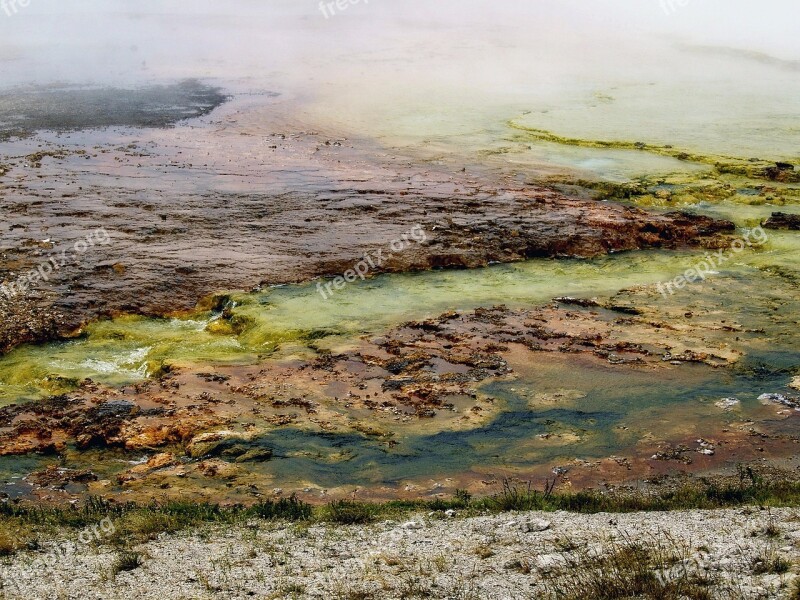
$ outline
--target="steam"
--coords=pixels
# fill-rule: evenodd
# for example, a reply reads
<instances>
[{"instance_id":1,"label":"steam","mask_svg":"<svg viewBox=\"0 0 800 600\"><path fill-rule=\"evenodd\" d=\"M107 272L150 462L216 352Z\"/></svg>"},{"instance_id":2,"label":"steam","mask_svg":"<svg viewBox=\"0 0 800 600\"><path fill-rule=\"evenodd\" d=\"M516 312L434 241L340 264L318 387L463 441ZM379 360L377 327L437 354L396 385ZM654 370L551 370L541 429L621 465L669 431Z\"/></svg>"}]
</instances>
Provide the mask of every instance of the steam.
<instances>
[{"instance_id":1,"label":"steam","mask_svg":"<svg viewBox=\"0 0 800 600\"><path fill-rule=\"evenodd\" d=\"M742 107L767 106L777 114L793 113L799 96L794 80L800 53L796 24L800 19L800 3L784 0L530 0L360 0L326 18L318 0L33 0L10 17L0 8L0 87L61 84L133 86L192 78L208 79L232 91L274 91L310 101L309 115L344 123L369 135L429 131L446 135L476 128L490 112L494 121L527 107L556 106L577 95L652 82L678 91L723 83L723 88L704 99L710 112L723 92L730 104ZM777 99L795 106L776 105Z\"/></svg>"},{"instance_id":2,"label":"steam","mask_svg":"<svg viewBox=\"0 0 800 600\"><path fill-rule=\"evenodd\" d=\"M403 61L417 74L451 81L469 75L479 86L502 78L490 73L509 73L518 82L523 59L532 77L547 76L549 80L581 75L576 63L591 65L600 76L628 71L639 72L641 60L681 67L666 39L689 45L726 47L763 53L784 60L800 60L800 39L795 34L800 12L800 4L786 0L596 0L512 0L500 3L493 0L363 0L326 20L317 0L33 0L10 16L0 8L0 63L3 73L2 87L28 83L47 84L55 82L130 85L167 78L200 77L240 80L262 85L277 81L300 84L347 81L348 70L355 69L367 76L381 73L388 62Z\"/></svg>"}]
</instances>

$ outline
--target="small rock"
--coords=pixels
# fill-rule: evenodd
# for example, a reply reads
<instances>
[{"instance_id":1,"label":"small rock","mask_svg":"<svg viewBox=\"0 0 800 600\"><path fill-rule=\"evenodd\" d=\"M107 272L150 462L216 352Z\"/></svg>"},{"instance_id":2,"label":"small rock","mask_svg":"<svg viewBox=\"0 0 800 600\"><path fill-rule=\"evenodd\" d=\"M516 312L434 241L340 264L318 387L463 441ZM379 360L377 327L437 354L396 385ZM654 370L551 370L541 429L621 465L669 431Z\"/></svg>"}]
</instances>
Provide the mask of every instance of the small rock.
<instances>
[{"instance_id":1,"label":"small rock","mask_svg":"<svg viewBox=\"0 0 800 600\"><path fill-rule=\"evenodd\" d=\"M445 516L449 518L452 518L456 516L456 511L452 509L449 509L444 512Z\"/></svg>"},{"instance_id":2,"label":"small rock","mask_svg":"<svg viewBox=\"0 0 800 600\"><path fill-rule=\"evenodd\" d=\"M220 452L228 445L232 445L236 442L242 442L244 441L240 435L232 431L226 430L201 433L190 440L186 447L186 453L192 458L200 458L211 455L216 451Z\"/></svg>"},{"instance_id":3,"label":"small rock","mask_svg":"<svg viewBox=\"0 0 800 600\"><path fill-rule=\"evenodd\" d=\"M138 407L135 403L125 400L112 400L99 405L96 410L97 417L118 416L123 416L131 414Z\"/></svg>"},{"instance_id":4,"label":"small rock","mask_svg":"<svg viewBox=\"0 0 800 600\"><path fill-rule=\"evenodd\" d=\"M540 572L547 573L566 564L566 560L564 556L560 554L539 555L535 560L535 563Z\"/></svg>"},{"instance_id":5,"label":"small rock","mask_svg":"<svg viewBox=\"0 0 800 600\"><path fill-rule=\"evenodd\" d=\"M740 402L738 399L731 397L722 399L715 403L715 406L724 410L729 410L736 406L740 404Z\"/></svg>"},{"instance_id":6,"label":"small rock","mask_svg":"<svg viewBox=\"0 0 800 600\"><path fill-rule=\"evenodd\" d=\"M235 458L235 463L252 462L264 462L268 461L272 458L273 454L272 450L268 448L254 448L239 455Z\"/></svg>"},{"instance_id":7,"label":"small rock","mask_svg":"<svg viewBox=\"0 0 800 600\"><path fill-rule=\"evenodd\" d=\"M401 525L401 528L408 530L418 530L423 528L423 524L418 521L407 521Z\"/></svg>"},{"instance_id":8,"label":"small rock","mask_svg":"<svg viewBox=\"0 0 800 600\"><path fill-rule=\"evenodd\" d=\"M550 529L552 525L551 522L544 520L539 520L535 519L533 520L525 521L520 524L521 530L525 532L541 532Z\"/></svg>"},{"instance_id":9,"label":"small rock","mask_svg":"<svg viewBox=\"0 0 800 600\"><path fill-rule=\"evenodd\" d=\"M759 396L758 400L764 404L773 403L781 404L790 408L796 409L800 408L800 406L796 400L780 394L774 393L766 393Z\"/></svg>"}]
</instances>

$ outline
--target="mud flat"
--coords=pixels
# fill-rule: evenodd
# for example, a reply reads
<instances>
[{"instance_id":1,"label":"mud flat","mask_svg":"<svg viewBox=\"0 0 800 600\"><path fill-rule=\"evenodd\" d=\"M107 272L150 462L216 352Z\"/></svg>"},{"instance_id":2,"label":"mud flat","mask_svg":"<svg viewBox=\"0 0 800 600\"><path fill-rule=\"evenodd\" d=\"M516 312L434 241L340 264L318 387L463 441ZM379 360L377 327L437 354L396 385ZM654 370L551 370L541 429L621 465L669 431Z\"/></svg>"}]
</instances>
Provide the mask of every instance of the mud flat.
<instances>
[{"instance_id":1,"label":"mud flat","mask_svg":"<svg viewBox=\"0 0 800 600\"><path fill-rule=\"evenodd\" d=\"M146 128L169 127L180 121L208 114L223 103L228 97L219 89L202 83L196 80L186 80L175 84L149 86L127 89L94 86L90 87L28 86L0 93L0 140L30 137L43 130L63 132L119 126Z\"/></svg>"},{"instance_id":2,"label":"mud flat","mask_svg":"<svg viewBox=\"0 0 800 600\"><path fill-rule=\"evenodd\" d=\"M436 268L470 268L534 257L589 257L626 250L720 245L718 234L733 230L731 223L681 214L653 214L631 207L572 198L545 188L526 186L488 172L462 172L392 157L368 140L346 139L335 131L310 130L289 101L268 93L235 99L209 116L162 129L124 127L152 127L207 113L225 98L218 90L191 83L136 92L128 102L111 102L105 114L91 112L98 95L104 100L128 96L109 90L23 92L0 99L7 113L24 111L5 126L6 141L0 143L0 209L3 213L0 280L10 286L55 256L59 268L12 298L0 294L0 352L24 342L36 342L69 335L90 320L122 313L164 315L191 309L203 296L222 289L246 289L341 274L368 253L385 246L417 224L427 232L427 242L397 255L376 271L395 272ZM74 245L102 227L112 242L77 255ZM65 93L77 112L59 113Z\"/></svg>"}]
</instances>

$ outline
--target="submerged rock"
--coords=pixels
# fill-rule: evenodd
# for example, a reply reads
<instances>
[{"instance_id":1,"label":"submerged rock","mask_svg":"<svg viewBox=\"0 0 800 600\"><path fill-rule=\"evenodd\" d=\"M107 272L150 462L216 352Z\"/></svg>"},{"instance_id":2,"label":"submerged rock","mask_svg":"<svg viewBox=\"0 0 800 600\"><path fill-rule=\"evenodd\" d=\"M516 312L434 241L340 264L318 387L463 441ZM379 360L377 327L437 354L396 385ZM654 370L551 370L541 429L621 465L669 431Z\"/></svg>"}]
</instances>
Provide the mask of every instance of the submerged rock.
<instances>
[{"instance_id":1,"label":"submerged rock","mask_svg":"<svg viewBox=\"0 0 800 600\"><path fill-rule=\"evenodd\" d=\"M234 462L238 463L251 462L265 462L271 460L274 452L268 448L253 448L251 449L245 449L245 451L235 456ZM228 454L223 453L223 456L228 456Z\"/></svg>"},{"instance_id":2,"label":"submerged rock","mask_svg":"<svg viewBox=\"0 0 800 600\"><path fill-rule=\"evenodd\" d=\"M237 443L245 440L240 434L227 430L219 431L207 432L197 435L190 440L186 447L186 454L192 458L200 458L217 454L221 454L224 450Z\"/></svg>"},{"instance_id":3,"label":"submerged rock","mask_svg":"<svg viewBox=\"0 0 800 600\"><path fill-rule=\"evenodd\" d=\"M251 439L233 431L226 430L202 433L194 437L187 445L186 449L187 455L194 458L218 457L224 460L238 463L249 462L263 462L272 459L273 452L271 448L254 445Z\"/></svg>"},{"instance_id":4,"label":"submerged rock","mask_svg":"<svg viewBox=\"0 0 800 600\"><path fill-rule=\"evenodd\" d=\"M774 393L766 393L759 396L758 400L764 404L774 403L782 405L796 410L800 410L800 405L796 398L784 396L785 395Z\"/></svg>"},{"instance_id":5,"label":"submerged rock","mask_svg":"<svg viewBox=\"0 0 800 600\"><path fill-rule=\"evenodd\" d=\"M71 483L88 483L99 479L91 470L77 470L65 468L60 468L52 464L43 470L35 472L27 477L27 481L35 485L42 487L49 487L58 489L62 489Z\"/></svg>"},{"instance_id":6,"label":"submerged rock","mask_svg":"<svg viewBox=\"0 0 800 600\"><path fill-rule=\"evenodd\" d=\"M738 399L731 397L725 398L720 400L715 403L715 406L724 410L729 410L736 406L737 406L741 403Z\"/></svg>"}]
</instances>

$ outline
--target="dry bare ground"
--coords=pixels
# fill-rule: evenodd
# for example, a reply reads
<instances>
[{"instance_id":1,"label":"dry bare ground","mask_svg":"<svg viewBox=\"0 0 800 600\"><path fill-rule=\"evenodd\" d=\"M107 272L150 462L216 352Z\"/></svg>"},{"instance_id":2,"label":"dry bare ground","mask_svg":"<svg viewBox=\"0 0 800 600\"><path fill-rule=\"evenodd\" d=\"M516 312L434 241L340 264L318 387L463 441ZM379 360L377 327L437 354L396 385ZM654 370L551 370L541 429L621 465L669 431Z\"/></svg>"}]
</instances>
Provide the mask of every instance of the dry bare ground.
<instances>
[{"instance_id":1,"label":"dry bare ground","mask_svg":"<svg viewBox=\"0 0 800 600\"><path fill-rule=\"evenodd\" d=\"M800 540L800 510L741 508L730 510L581 515L566 513L514 513L466 518L440 513L418 515L405 522L390 521L364 525L292 525L258 520L236 528L210 527L168 535L164 533L145 543L122 550L102 545L76 544L77 550L55 560L44 560L49 546L5 558L2 564L3 595L8 598L193 598L340 598L344 599L437 598L798 598L795 572Z\"/></svg>"}]
</instances>

